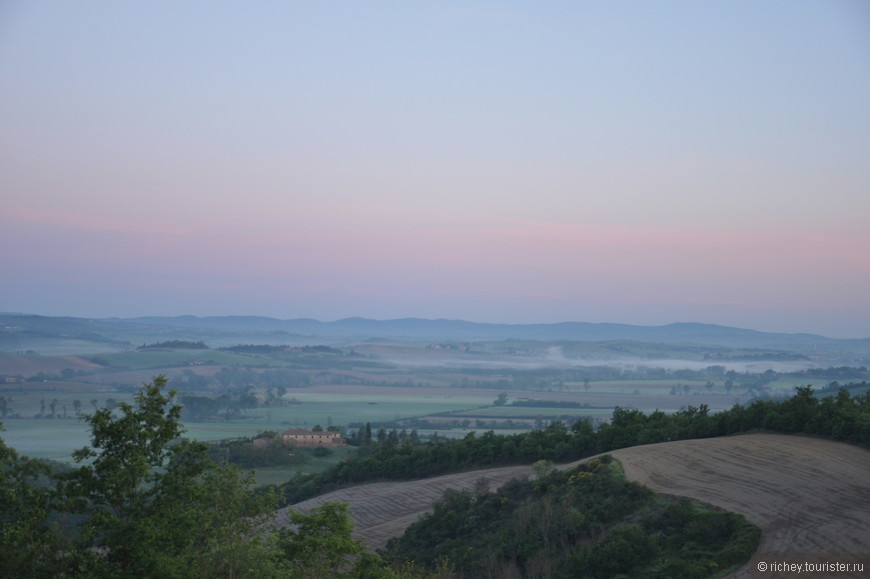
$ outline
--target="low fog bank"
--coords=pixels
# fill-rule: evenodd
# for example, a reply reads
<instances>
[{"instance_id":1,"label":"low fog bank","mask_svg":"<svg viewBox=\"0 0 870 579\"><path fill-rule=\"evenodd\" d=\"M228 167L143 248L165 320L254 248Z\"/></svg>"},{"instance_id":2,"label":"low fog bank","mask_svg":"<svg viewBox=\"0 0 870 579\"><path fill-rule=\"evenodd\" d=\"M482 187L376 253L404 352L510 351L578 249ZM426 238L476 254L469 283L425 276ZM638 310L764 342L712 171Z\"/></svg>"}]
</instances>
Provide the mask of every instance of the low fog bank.
<instances>
[{"instance_id":1,"label":"low fog bank","mask_svg":"<svg viewBox=\"0 0 870 579\"><path fill-rule=\"evenodd\" d=\"M823 368L829 365L810 360L747 360L667 358L656 359L632 356L591 358L587 357L567 357L560 346L554 346L546 349L545 353L537 355L516 355L481 353L435 356L428 352L417 356L406 351L401 355L381 355L378 360L400 367L414 368L481 369L491 370L500 369L510 369L521 370L609 367L627 371L648 368L661 369L673 371L684 369L698 371L714 366L721 366L727 371L755 374L771 370L782 373L796 372L813 368Z\"/></svg>"}]
</instances>

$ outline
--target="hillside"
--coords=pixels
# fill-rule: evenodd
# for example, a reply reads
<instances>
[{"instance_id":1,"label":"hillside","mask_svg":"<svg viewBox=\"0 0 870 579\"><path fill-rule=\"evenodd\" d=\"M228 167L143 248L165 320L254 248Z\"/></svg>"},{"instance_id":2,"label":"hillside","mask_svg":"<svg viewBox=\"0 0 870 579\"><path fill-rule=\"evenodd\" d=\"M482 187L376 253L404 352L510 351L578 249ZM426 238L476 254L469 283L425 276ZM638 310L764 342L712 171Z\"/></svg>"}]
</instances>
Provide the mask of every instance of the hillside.
<instances>
[{"instance_id":1,"label":"hillside","mask_svg":"<svg viewBox=\"0 0 870 579\"><path fill-rule=\"evenodd\" d=\"M168 340L204 341L211 347L245 344L301 345L317 343L344 344L383 340L409 342L452 341L479 342L513 340L591 342L616 342L620 341L677 346L689 345L784 352L805 356L834 365L858 365L870 363L870 339L837 339L811 334L775 333L700 323L677 323L659 326L645 326L605 323L567 322L543 324L505 324L481 323L458 320L408 318L389 320L350 318L329 322L307 319L282 320L273 318L248 316L107 318L96 319L0 313L0 351L13 352L33 351L42 354L75 354L130 350L140 344Z\"/></svg>"},{"instance_id":2,"label":"hillside","mask_svg":"<svg viewBox=\"0 0 870 579\"><path fill-rule=\"evenodd\" d=\"M290 510L307 512L326 501L348 502L351 506L351 515L355 528L355 536L373 550L384 547L390 538L401 535L408 526L430 509L431 505L438 500L446 489L471 490L479 480L484 479L495 489L515 478L530 477L534 474L531 466L516 466L479 470L440 476L411 482L384 482L361 485L331 492L278 510L276 523L282 526L287 524Z\"/></svg>"},{"instance_id":3,"label":"hillside","mask_svg":"<svg viewBox=\"0 0 870 579\"><path fill-rule=\"evenodd\" d=\"M763 530L759 552L852 553L870 553L870 451L846 444L808 437L771 434L750 434L730 437L680 441L627 448L608 453L621 462L628 478L646 485L658 492L695 499L743 515ZM382 547L389 538L401 534L407 526L427 510L445 489L472 489L479 480L486 479L494 489L515 476L531 476L531 467L511 467L481 470L409 482L376 483L337 491L292 506L303 512L327 500L350 502L357 536L372 548ZM749 568L745 567L733 576L749 577ZM279 524L286 522L286 509L279 512Z\"/></svg>"}]
</instances>

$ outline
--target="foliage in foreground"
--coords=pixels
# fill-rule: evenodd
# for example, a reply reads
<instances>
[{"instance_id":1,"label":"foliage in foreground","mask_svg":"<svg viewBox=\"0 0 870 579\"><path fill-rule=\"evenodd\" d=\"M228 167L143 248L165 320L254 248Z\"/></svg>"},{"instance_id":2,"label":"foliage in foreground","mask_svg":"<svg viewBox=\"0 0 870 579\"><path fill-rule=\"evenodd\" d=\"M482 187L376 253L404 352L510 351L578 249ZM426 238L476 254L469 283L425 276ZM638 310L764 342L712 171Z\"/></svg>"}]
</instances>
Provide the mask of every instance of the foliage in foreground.
<instances>
[{"instance_id":1,"label":"foliage in foreground","mask_svg":"<svg viewBox=\"0 0 870 579\"><path fill-rule=\"evenodd\" d=\"M295 514L293 521L306 532L271 532L267 521L276 501L273 492L251 494L252 479L232 466L209 460L205 444L181 440L180 411L172 392L165 393L166 379L160 376L137 393L134 403L100 409L85 418L91 428L91 446L74 453L81 466L56 477L44 463L20 456L0 440L0 576L53 577L394 577L451 576L448 569L455 563L463 574L481 563L456 551L441 552L442 559L421 558L431 569L424 573L409 562L418 555L397 555L391 568L352 540L346 511L329 505L307 515ZM660 441L725 435L756 429L819 435L870 446L870 396L841 392L819 401L808 386L784 402L763 401L711 415L705 407L687 409L671 415L616 409L611 422L595 432L585 420L568 428L558 422L543 430L512 436L485 435L418 445L386 442L368 457L342 463L320 478L296 479L285 488L284 500L322 492L327 487L384 478L417 478L438 473L491 465L570 460L617 448ZM520 542L501 552L493 549L503 537L496 534L482 552L485 559L506 573L552 568L556 574L570 568L577 576L594 576L609 557L635 576L634 558L618 563L630 545L678 553L641 572L653 576L686 575L726 564L752 542L751 534L728 516L692 525L697 516L664 510L665 520L687 520L689 539L674 547L653 521L653 511L637 511L637 519L622 525L606 519L584 523L596 509L584 506L576 488L588 478L579 471L573 484L554 474L526 490L510 485L496 494L481 492L479 497L448 495L448 514L470 505L465 516L453 518L457 530L511 528ZM562 513L573 513L574 519L558 523L567 534L555 534L534 521L563 520ZM621 496L647 510L642 492L622 485ZM717 551L710 551L729 528L733 540ZM511 510L520 513L519 522L496 519ZM566 537L576 537L571 548L558 549ZM542 485L553 486L555 495L541 494ZM452 544L445 529L441 550ZM561 508L576 497L581 507ZM708 536L704 531L718 528L723 535ZM465 547L472 545L479 535L468 536ZM695 561L700 567L685 567L685 561Z\"/></svg>"},{"instance_id":2,"label":"foliage in foreground","mask_svg":"<svg viewBox=\"0 0 870 579\"><path fill-rule=\"evenodd\" d=\"M103 408L84 418L91 428L91 445L73 453L80 467L54 477L45 463L21 457L0 440L0 577L77 577L100 578L143 577L177 578L214 577L336 577L393 577L378 556L366 553L351 536L351 525L344 506L327 504L307 514L294 513L292 519L301 531L278 531L269 525L275 502L273 494L252 494L253 475L240 473L235 466L213 462L202 443L181 440L180 407L172 403L174 392L164 393L166 379L160 376L137 393L133 404L121 403L115 408Z\"/></svg>"},{"instance_id":3,"label":"foliage in foreground","mask_svg":"<svg viewBox=\"0 0 870 579\"><path fill-rule=\"evenodd\" d=\"M664 497L625 479L608 455L567 471L555 471L534 481L512 481L493 494L482 487L476 494L468 491L448 491L432 512L410 527L403 536L388 543L386 557L395 562L413 560L433 569L448 562L457 578L547 577L564 578L629 576L658 577L707 577L746 562L757 547L760 531L741 516L704 507L685 499Z\"/></svg>"},{"instance_id":4,"label":"foliage in foreground","mask_svg":"<svg viewBox=\"0 0 870 579\"><path fill-rule=\"evenodd\" d=\"M45 569L43 573L37 573L32 576L50 576L61 569L55 562L55 553L63 546L58 526L48 518L51 508L51 490L45 486L50 469L47 463L22 456L0 439L0 577L16 577L22 570Z\"/></svg>"}]
</instances>

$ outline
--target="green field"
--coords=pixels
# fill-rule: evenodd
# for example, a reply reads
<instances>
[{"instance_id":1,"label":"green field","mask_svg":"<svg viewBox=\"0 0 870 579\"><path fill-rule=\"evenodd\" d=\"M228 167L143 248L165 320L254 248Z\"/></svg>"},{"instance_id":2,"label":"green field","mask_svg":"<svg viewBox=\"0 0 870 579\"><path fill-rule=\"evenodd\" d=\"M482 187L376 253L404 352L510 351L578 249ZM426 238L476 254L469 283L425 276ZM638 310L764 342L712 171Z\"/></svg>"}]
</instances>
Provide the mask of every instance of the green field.
<instances>
[{"instance_id":1,"label":"green field","mask_svg":"<svg viewBox=\"0 0 870 579\"><path fill-rule=\"evenodd\" d=\"M335 465L352 456L356 456L357 448L350 446L346 447L339 447L331 449L333 453L329 457L319 458L312 457L301 465L282 467L266 467L254 469L257 485L282 484L299 473L306 474L321 472Z\"/></svg>"},{"instance_id":2,"label":"green field","mask_svg":"<svg viewBox=\"0 0 870 579\"><path fill-rule=\"evenodd\" d=\"M571 408L549 407L534 407L492 406L487 408L477 409L452 413L450 416L457 417L469 416L493 418L535 417L539 416L546 417L563 416L582 417L589 416L610 418L613 408Z\"/></svg>"},{"instance_id":3,"label":"green field","mask_svg":"<svg viewBox=\"0 0 870 579\"><path fill-rule=\"evenodd\" d=\"M380 422L474 408L491 403L492 398L371 394L366 396L316 393L308 394L295 391L292 395L303 404L274 408L261 408L249 411L246 417L230 421L185 423L188 437L200 440L214 440L253 436L265 430L283 430L290 427L313 427L316 423L325 427L330 424L342 427L352 422ZM9 393L13 400L11 404L15 411L29 418L5 419L3 438L8 444L22 453L35 457L69 460L71 452L88 444L87 425L73 417L72 400L80 399L84 413L94 410L90 400L96 398L100 407L108 397L120 401L131 401L132 394L100 390L75 392L33 391L26 393ZM60 400L56 411L60 415L62 404L67 406L67 418L43 419L31 418L40 408L40 399L49 402L54 398Z\"/></svg>"},{"instance_id":4,"label":"green field","mask_svg":"<svg viewBox=\"0 0 870 579\"><path fill-rule=\"evenodd\" d=\"M141 369L179 367L201 363L207 365L245 366L263 364L264 360L255 356L231 352L215 350L195 350L181 349L177 350L148 349L127 352L102 354L88 358L92 361L112 368L135 369ZM286 365L282 360L270 359L267 364L272 367L280 367Z\"/></svg>"}]
</instances>

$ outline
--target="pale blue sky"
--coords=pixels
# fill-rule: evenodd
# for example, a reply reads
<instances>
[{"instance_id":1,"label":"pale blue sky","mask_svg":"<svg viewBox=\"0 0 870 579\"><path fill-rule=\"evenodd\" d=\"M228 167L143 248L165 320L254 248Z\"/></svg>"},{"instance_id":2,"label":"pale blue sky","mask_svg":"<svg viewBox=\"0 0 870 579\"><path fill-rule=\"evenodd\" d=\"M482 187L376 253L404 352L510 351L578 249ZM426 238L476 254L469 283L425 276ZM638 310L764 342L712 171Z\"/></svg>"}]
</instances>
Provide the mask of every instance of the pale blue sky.
<instances>
[{"instance_id":1,"label":"pale blue sky","mask_svg":"<svg viewBox=\"0 0 870 579\"><path fill-rule=\"evenodd\" d=\"M514 322L577 320L652 323L700 321L776 330L870 337L870 113L870 3L862 0L640 1L604 2L45 2L7 2L0 6L0 243L1 310L70 315L248 314L331 319L352 315L385 318L411 316Z\"/></svg>"}]
</instances>

